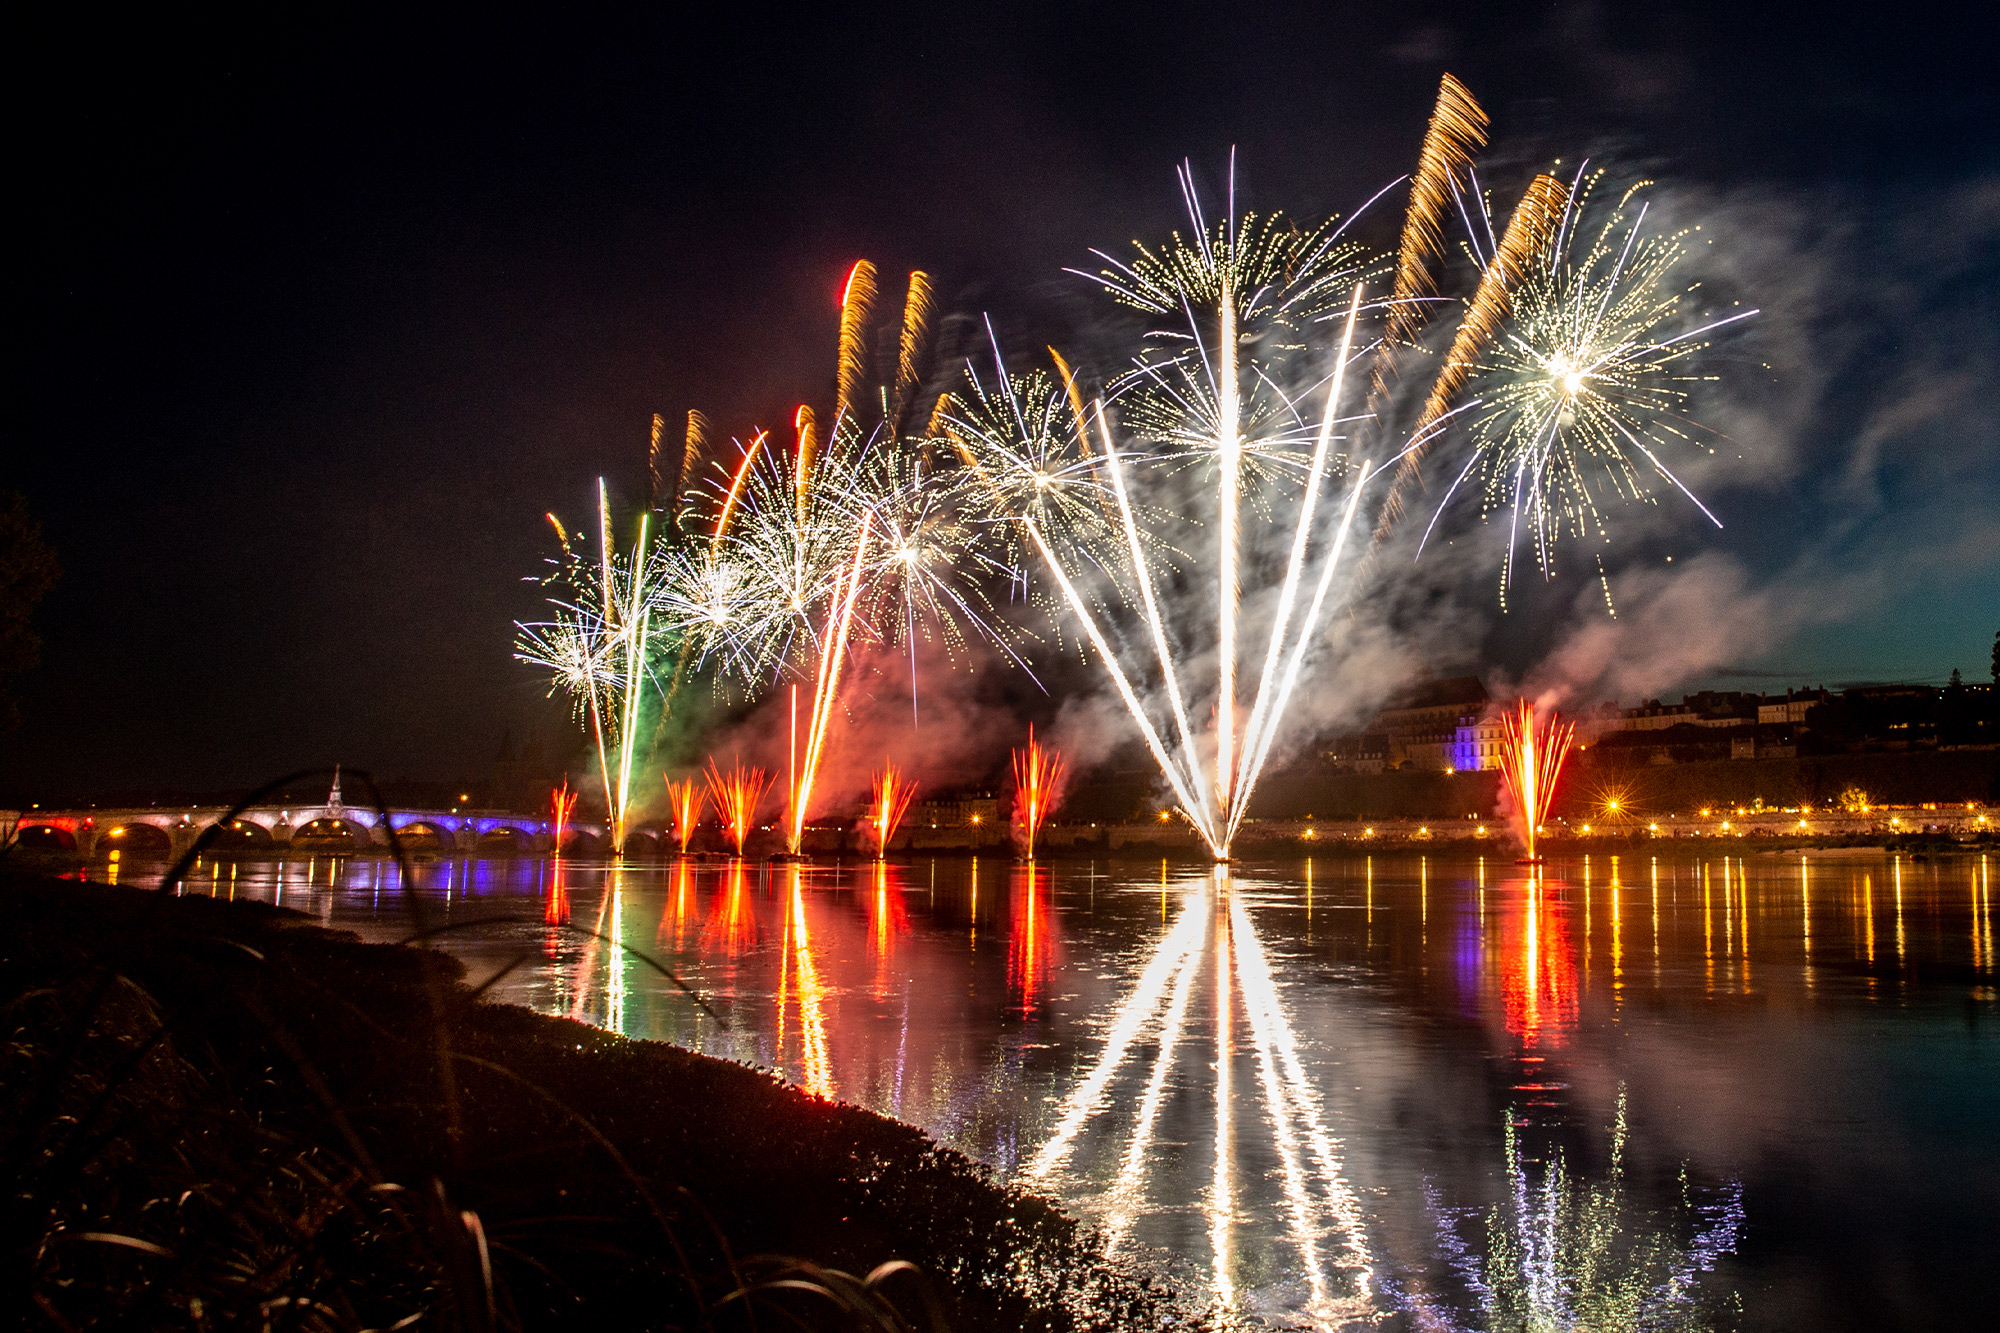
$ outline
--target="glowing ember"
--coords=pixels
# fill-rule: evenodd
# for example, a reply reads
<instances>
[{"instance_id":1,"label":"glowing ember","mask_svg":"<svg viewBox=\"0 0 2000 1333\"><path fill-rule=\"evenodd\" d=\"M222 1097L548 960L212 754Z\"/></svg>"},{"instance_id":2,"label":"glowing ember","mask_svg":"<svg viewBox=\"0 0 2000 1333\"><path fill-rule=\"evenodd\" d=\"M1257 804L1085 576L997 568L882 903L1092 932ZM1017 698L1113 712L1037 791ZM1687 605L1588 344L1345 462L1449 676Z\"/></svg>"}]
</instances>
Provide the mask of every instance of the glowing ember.
<instances>
[{"instance_id":1,"label":"glowing ember","mask_svg":"<svg viewBox=\"0 0 2000 1333\"><path fill-rule=\"evenodd\" d=\"M1520 822L1526 861L1537 861L1537 837L1551 805L1556 785L1574 737L1574 724L1562 722L1552 709L1545 722L1538 727L1533 705L1525 699L1519 701L1514 712L1503 716L1504 728L1502 774Z\"/></svg>"},{"instance_id":2,"label":"glowing ember","mask_svg":"<svg viewBox=\"0 0 2000 1333\"><path fill-rule=\"evenodd\" d=\"M771 784L771 778L760 768L744 769L738 760L727 774L723 773L711 758L708 765L709 795L737 854L741 856L759 804Z\"/></svg>"},{"instance_id":3,"label":"glowing ember","mask_svg":"<svg viewBox=\"0 0 2000 1333\"><path fill-rule=\"evenodd\" d=\"M904 782L898 769L892 764L876 775L873 784L873 794L867 820L868 826L876 839L878 857L886 854L887 846L916 792L916 782Z\"/></svg>"},{"instance_id":4,"label":"glowing ember","mask_svg":"<svg viewBox=\"0 0 2000 1333\"><path fill-rule=\"evenodd\" d=\"M1059 752L1040 746L1035 740L1031 725L1027 747L1013 751L1012 761L1016 792L1015 821L1025 842L1025 853L1028 859L1033 860L1037 835L1059 796L1066 767Z\"/></svg>"},{"instance_id":5,"label":"glowing ember","mask_svg":"<svg viewBox=\"0 0 2000 1333\"><path fill-rule=\"evenodd\" d=\"M665 784L669 795L672 824L672 834L682 855L687 853L692 837L704 811L705 799L694 776L678 782L668 779Z\"/></svg>"}]
</instances>

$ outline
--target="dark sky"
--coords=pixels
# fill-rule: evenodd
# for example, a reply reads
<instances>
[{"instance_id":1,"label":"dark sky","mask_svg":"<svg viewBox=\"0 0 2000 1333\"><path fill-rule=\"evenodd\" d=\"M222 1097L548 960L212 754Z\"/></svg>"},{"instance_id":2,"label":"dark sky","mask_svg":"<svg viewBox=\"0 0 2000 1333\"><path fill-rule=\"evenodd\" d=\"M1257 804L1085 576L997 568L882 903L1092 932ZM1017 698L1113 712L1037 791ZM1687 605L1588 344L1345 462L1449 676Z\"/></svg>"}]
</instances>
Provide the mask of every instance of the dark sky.
<instances>
[{"instance_id":1,"label":"dark sky","mask_svg":"<svg viewBox=\"0 0 2000 1333\"><path fill-rule=\"evenodd\" d=\"M1440 72L1461 76L1493 115L1493 178L1587 151L1651 173L1745 233L1738 283L1770 313L1759 345L1785 379L1759 416L1765 465L1718 478L1706 498L1737 523L1679 546L1724 557L1766 629L1687 667L1680 684L1983 674L2000 611L2000 455L1993 412L2000 210L1991 6L1579 5L1097 5L1073 2L922 8L552 8L548 17L367 15L358 5L271 7L255 18L22 6L8 22L15 311L5 482L26 492L66 570L41 615L46 662L23 683L23 728L1 741L0 789L37 798L123 788L223 787L338 758L391 775L478 776L502 736L562 722L508 649L548 546L542 511L584 512L595 475L634 484L650 413L702 408L732 432L826 393L838 282L856 256L937 274L946 308L1029 327L1086 248L1161 234L1177 220L1172 166L1187 155L1214 179L1236 146L1244 196L1301 215L1348 210L1409 168ZM1473 635L1495 664L1526 673L1556 649L1563 617L1521 614Z\"/></svg>"}]
</instances>

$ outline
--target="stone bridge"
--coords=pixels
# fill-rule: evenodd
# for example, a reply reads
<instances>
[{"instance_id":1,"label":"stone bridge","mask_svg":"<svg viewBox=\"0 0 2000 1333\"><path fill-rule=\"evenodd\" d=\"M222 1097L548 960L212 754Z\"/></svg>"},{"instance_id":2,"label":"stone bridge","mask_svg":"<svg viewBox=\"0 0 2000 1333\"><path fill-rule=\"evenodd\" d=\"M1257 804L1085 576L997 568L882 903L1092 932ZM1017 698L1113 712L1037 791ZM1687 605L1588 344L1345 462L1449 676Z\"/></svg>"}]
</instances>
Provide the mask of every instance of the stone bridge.
<instances>
[{"instance_id":1,"label":"stone bridge","mask_svg":"<svg viewBox=\"0 0 2000 1333\"><path fill-rule=\"evenodd\" d=\"M407 850L449 853L484 851L491 853L549 851L553 841L551 819L487 811L391 809L385 818L375 808L346 805L337 781L325 800L317 803L258 805L236 812L211 845L218 851L296 850L323 853L387 852L391 828ZM179 856L206 831L231 814L226 806L154 807L0 812L0 840L96 856L114 850L141 856ZM603 826L586 822L569 824L567 838L601 842Z\"/></svg>"}]
</instances>

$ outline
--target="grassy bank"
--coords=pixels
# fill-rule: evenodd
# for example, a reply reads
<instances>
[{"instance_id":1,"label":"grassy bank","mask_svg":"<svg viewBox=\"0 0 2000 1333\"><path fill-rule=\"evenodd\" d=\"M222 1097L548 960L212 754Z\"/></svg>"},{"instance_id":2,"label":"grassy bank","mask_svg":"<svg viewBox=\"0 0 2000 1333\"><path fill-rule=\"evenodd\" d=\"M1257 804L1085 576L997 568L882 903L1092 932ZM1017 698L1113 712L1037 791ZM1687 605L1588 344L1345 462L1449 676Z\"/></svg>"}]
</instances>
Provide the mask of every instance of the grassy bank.
<instances>
[{"instance_id":1,"label":"grassy bank","mask_svg":"<svg viewBox=\"0 0 2000 1333\"><path fill-rule=\"evenodd\" d=\"M814 1098L758 1071L479 999L453 960L435 951L363 944L284 909L0 873L7 923L0 973L7 1028L0 1122L9 1188L1 1221L7 1289L29 1294L30 1320L51 1328L856 1328L1057 1329L1159 1327L1179 1323L1167 1296L1106 1266L1094 1239L1048 1203L993 1183L983 1168L896 1121Z\"/></svg>"}]
</instances>

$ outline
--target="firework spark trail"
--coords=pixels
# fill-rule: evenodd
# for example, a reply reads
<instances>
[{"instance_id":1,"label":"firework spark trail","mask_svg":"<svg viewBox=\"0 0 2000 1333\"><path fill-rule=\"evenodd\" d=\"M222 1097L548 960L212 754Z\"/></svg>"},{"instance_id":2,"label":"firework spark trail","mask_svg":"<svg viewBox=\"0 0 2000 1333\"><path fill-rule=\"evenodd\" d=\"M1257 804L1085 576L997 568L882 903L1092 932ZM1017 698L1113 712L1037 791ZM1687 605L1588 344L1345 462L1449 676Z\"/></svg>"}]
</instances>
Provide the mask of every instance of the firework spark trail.
<instances>
[{"instance_id":1,"label":"firework spark trail","mask_svg":"<svg viewBox=\"0 0 2000 1333\"><path fill-rule=\"evenodd\" d=\"M1249 767L1243 799L1235 816L1238 823L1247 807L1249 795L1267 760L1276 736L1277 725L1282 720L1300 678L1306 652L1312 641L1343 554L1363 492L1374 475L1365 459L1360 465L1347 506L1342 515L1333 546L1322 567L1320 578L1285 667L1280 690L1264 721L1262 733L1255 740L1254 760ZM1235 826L1228 833L1233 837Z\"/></svg>"},{"instance_id":2,"label":"firework spark trail","mask_svg":"<svg viewBox=\"0 0 2000 1333\"><path fill-rule=\"evenodd\" d=\"M1237 614L1241 588L1238 573L1242 451L1237 314L1234 294L1226 277L1220 291L1220 380L1218 388L1219 557L1218 562L1218 680L1216 785L1220 821L1231 822L1235 784L1235 766Z\"/></svg>"},{"instance_id":3,"label":"firework spark trail","mask_svg":"<svg viewBox=\"0 0 2000 1333\"><path fill-rule=\"evenodd\" d=\"M863 574L872 528L872 516L865 514L855 541L853 564L833 590L828 609L828 644L822 650L817 671L805 760L793 798L788 849L797 855L803 843L804 823L824 748L853 619L854 609L863 589Z\"/></svg>"},{"instance_id":4,"label":"firework spark trail","mask_svg":"<svg viewBox=\"0 0 2000 1333\"><path fill-rule=\"evenodd\" d=\"M1555 545L1566 527L1580 537L1592 527L1609 536L1598 501L1604 491L1625 501L1647 498L1649 472L1665 479L1718 528L1720 520L1661 458L1663 447L1678 443L1709 451L1689 436L1698 427L1684 415L1691 385L1705 378L1688 372L1686 362L1708 346L1707 336L1758 314L1754 309L1701 319L1675 331L1698 287L1675 287L1672 272L1685 257L1688 232L1648 233L1646 205L1627 211L1647 181L1630 187L1593 232L1586 225L1596 213L1595 195L1605 172L1579 169L1554 236L1512 292L1507 327L1481 357L1474 386L1484 408L1473 421L1470 466L1484 472L1483 513L1509 509L1509 555L1503 562L1500 598L1504 609L1514 572L1513 554L1524 519L1543 575L1551 576ZM1459 488L1456 482L1432 517L1432 528Z\"/></svg>"},{"instance_id":5,"label":"firework spark trail","mask_svg":"<svg viewBox=\"0 0 2000 1333\"><path fill-rule=\"evenodd\" d=\"M1308 475L1263 671L1245 733L1245 759L1262 761L1255 749L1271 700L1271 687L1282 655L1313 526L1321 485L1326 473L1344 379L1363 293L1362 284L1356 283L1338 349L1326 406ZM1243 800L1232 814L1228 824L1233 834L1257 771L1247 762L1242 782ZM1311 622L1303 627L1302 639L1311 637Z\"/></svg>"},{"instance_id":6,"label":"firework spark trail","mask_svg":"<svg viewBox=\"0 0 2000 1333\"><path fill-rule=\"evenodd\" d=\"M889 765L874 777L868 822L877 842L877 858L884 857L895 831L916 793L917 783L904 781L896 766Z\"/></svg>"},{"instance_id":7,"label":"firework spark trail","mask_svg":"<svg viewBox=\"0 0 2000 1333\"><path fill-rule=\"evenodd\" d=\"M1191 771L1200 763L1177 671L1174 668L1162 618L1156 600L1153 577L1146 558L1124 478L1124 471L1104 417L1101 399L1095 405L1097 422L1102 439L1106 470L1111 479L1137 585L1141 593L1144 616L1155 649L1186 759ZM1206 804L1206 790L1197 782L1191 785L1202 798L1200 810L1202 823L1213 823Z\"/></svg>"},{"instance_id":8,"label":"firework spark trail","mask_svg":"<svg viewBox=\"0 0 2000 1333\"><path fill-rule=\"evenodd\" d=\"M708 798L714 806L737 855L741 857L759 805L772 780L762 768L744 769L739 759L726 774L710 757L707 767Z\"/></svg>"},{"instance_id":9,"label":"firework spark trail","mask_svg":"<svg viewBox=\"0 0 2000 1333\"><path fill-rule=\"evenodd\" d=\"M1539 829L1551 807L1556 784L1574 738L1575 724L1562 721L1552 709L1545 724L1538 726L1532 702L1522 698L1514 710L1503 715L1502 774L1521 821L1526 861L1536 862Z\"/></svg>"},{"instance_id":10,"label":"firework spark trail","mask_svg":"<svg viewBox=\"0 0 2000 1333\"><path fill-rule=\"evenodd\" d=\"M716 555L736 509L744 483L769 433L761 430L754 434L749 444L743 447L742 460L727 489L710 540L711 559Z\"/></svg>"},{"instance_id":11,"label":"firework spark trail","mask_svg":"<svg viewBox=\"0 0 2000 1333\"><path fill-rule=\"evenodd\" d=\"M838 432L843 420L853 415L867 367L866 341L876 289L874 264L864 259L856 262L847 278L840 304L841 313L838 338L836 411L832 429ZM811 475L812 459L802 453L800 463L801 477Z\"/></svg>"},{"instance_id":12,"label":"firework spark trail","mask_svg":"<svg viewBox=\"0 0 2000 1333\"><path fill-rule=\"evenodd\" d=\"M690 409L688 416L683 447L674 493L674 527L680 530L691 514L690 489L701 459L708 451L711 426L707 417L700 411Z\"/></svg>"},{"instance_id":13,"label":"firework spark trail","mask_svg":"<svg viewBox=\"0 0 2000 1333\"><path fill-rule=\"evenodd\" d=\"M643 696L650 683L655 609L665 600L670 564L648 543L648 515L642 515L637 540L629 559L621 562L610 543L612 528L607 490L599 478L599 552L594 562L579 558L560 522L550 517L564 548L558 577L577 594L574 603L551 598L556 618L548 623L517 623L516 658L552 672L552 690L566 690L589 721L604 792L613 855L622 855L630 823L631 776L638 746L638 725Z\"/></svg>"},{"instance_id":14,"label":"firework spark trail","mask_svg":"<svg viewBox=\"0 0 2000 1333\"><path fill-rule=\"evenodd\" d=\"M1169 979L1190 956L1198 953L1206 928L1200 908L1205 896L1198 891L1185 894L1181 914L1160 942L1139 979L1117 1009L1104 1048L1095 1066L1066 1100L1064 1117L1049 1140L1025 1168L1022 1178L1032 1181L1043 1179L1062 1166L1074 1147L1075 1139L1088 1120L1106 1108L1105 1092L1139 1036L1158 1011Z\"/></svg>"},{"instance_id":15,"label":"firework spark trail","mask_svg":"<svg viewBox=\"0 0 2000 1333\"><path fill-rule=\"evenodd\" d=\"M1488 116L1461 82L1448 73L1443 76L1416 170L1410 179L1410 196L1400 241L1387 342L1392 344L1410 341L1423 324L1418 302L1435 291L1434 266L1444 255L1443 225L1446 207L1457 195L1457 177L1470 171L1474 154L1485 144Z\"/></svg>"},{"instance_id":16,"label":"firework spark trail","mask_svg":"<svg viewBox=\"0 0 2000 1333\"><path fill-rule=\"evenodd\" d=\"M1536 176L1525 191L1482 274L1411 433L1418 437L1445 412L1476 364L1482 350L1492 342L1508 313L1513 289L1520 284L1554 235L1569 196L1563 184L1545 173ZM1390 485L1376 539L1382 541L1401 514L1403 492L1410 483L1421 480L1421 450L1407 455Z\"/></svg>"},{"instance_id":17,"label":"firework spark trail","mask_svg":"<svg viewBox=\"0 0 2000 1333\"><path fill-rule=\"evenodd\" d=\"M1063 777L1065 766L1060 754L1039 745L1035 740L1031 724L1027 746L1012 753L1012 767L1016 791L1016 815L1024 831L1027 859L1033 861L1037 834L1049 813Z\"/></svg>"},{"instance_id":18,"label":"firework spark trail","mask_svg":"<svg viewBox=\"0 0 2000 1333\"><path fill-rule=\"evenodd\" d=\"M642 606L643 581L640 572L647 550L646 539L649 515L642 515L633 558L634 569L624 631L627 637L625 646L624 715L621 722L619 776L613 835L613 853L623 856L628 831L629 801L634 756L637 750L638 726L651 608Z\"/></svg>"},{"instance_id":19,"label":"firework spark trail","mask_svg":"<svg viewBox=\"0 0 2000 1333\"><path fill-rule=\"evenodd\" d=\"M577 804L579 794L570 791L566 776L561 785L551 793L551 814L552 849L557 856L561 855L566 835Z\"/></svg>"},{"instance_id":20,"label":"firework spark trail","mask_svg":"<svg viewBox=\"0 0 2000 1333\"><path fill-rule=\"evenodd\" d=\"M669 778L665 780L668 795L673 837L681 854L686 854L704 809L705 798L695 778L691 776L678 782Z\"/></svg>"},{"instance_id":21,"label":"firework spark trail","mask_svg":"<svg viewBox=\"0 0 2000 1333\"><path fill-rule=\"evenodd\" d=\"M1224 854L1205 802L1197 802L1178 767L1170 757L1117 657L1092 614L1032 518L1024 517L1021 521L1074 614L1078 617L1119 693L1185 812L1216 856Z\"/></svg>"}]
</instances>

